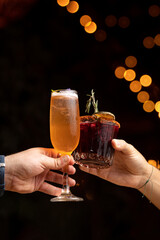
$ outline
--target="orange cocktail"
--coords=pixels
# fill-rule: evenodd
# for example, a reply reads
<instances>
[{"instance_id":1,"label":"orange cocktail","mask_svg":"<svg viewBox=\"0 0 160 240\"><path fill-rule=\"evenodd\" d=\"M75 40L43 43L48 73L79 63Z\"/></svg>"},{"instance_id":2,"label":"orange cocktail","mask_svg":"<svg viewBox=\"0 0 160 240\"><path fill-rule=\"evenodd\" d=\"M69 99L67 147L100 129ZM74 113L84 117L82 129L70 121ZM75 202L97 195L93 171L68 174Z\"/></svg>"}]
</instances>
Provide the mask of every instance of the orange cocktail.
<instances>
[{"instance_id":1,"label":"orange cocktail","mask_svg":"<svg viewBox=\"0 0 160 240\"><path fill-rule=\"evenodd\" d=\"M51 96L50 111L50 135L52 144L56 150L62 154L71 154L73 151L77 146L79 142L80 134L80 129L79 108L78 97L76 93L70 90L71 91L65 91L60 93L58 92L53 92Z\"/></svg>"},{"instance_id":2,"label":"orange cocktail","mask_svg":"<svg viewBox=\"0 0 160 240\"><path fill-rule=\"evenodd\" d=\"M80 123L79 108L78 95L76 91L68 89L62 90L53 91L51 95L50 108L50 136L52 144L56 151L63 155L71 155L78 145L80 137ZM65 167L63 175L63 183L62 192L60 196L51 199L52 202L73 201L81 201L84 199L74 196L71 192L69 187L68 180L67 167Z\"/></svg>"}]
</instances>

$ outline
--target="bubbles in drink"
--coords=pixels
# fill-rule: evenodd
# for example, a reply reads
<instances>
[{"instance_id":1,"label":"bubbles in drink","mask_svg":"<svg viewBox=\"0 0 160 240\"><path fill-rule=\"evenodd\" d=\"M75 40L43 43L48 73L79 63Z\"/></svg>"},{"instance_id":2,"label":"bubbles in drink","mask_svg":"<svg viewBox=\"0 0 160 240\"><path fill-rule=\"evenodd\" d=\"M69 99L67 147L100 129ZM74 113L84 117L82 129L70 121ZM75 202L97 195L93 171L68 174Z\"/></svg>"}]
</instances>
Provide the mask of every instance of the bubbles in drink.
<instances>
[{"instance_id":1,"label":"bubbles in drink","mask_svg":"<svg viewBox=\"0 0 160 240\"><path fill-rule=\"evenodd\" d=\"M62 152L67 154L72 152L77 146L79 141L80 132L79 111L78 97L75 91L69 90L62 90L64 91L57 92L53 92L51 96L50 113L50 128L51 140L54 147L57 151Z\"/></svg>"}]
</instances>

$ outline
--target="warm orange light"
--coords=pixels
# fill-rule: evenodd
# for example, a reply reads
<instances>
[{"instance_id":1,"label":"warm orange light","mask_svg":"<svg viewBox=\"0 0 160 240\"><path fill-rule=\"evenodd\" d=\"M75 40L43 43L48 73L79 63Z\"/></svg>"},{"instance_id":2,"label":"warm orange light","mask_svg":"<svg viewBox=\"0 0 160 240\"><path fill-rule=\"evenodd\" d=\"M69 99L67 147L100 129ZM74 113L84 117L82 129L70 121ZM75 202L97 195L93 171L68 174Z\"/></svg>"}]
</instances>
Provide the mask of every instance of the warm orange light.
<instances>
[{"instance_id":1,"label":"warm orange light","mask_svg":"<svg viewBox=\"0 0 160 240\"><path fill-rule=\"evenodd\" d=\"M148 10L150 16L155 17L159 16L160 12L160 7L157 5L151 5Z\"/></svg>"},{"instance_id":2,"label":"warm orange light","mask_svg":"<svg viewBox=\"0 0 160 240\"><path fill-rule=\"evenodd\" d=\"M155 44L158 46L160 46L160 34L157 34L154 39Z\"/></svg>"},{"instance_id":3,"label":"warm orange light","mask_svg":"<svg viewBox=\"0 0 160 240\"><path fill-rule=\"evenodd\" d=\"M84 28L86 32L90 34L94 33L97 29L97 27L96 23L92 21L89 25L85 25L85 26Z\"/></svg>"},{"instance_id":4,"label":"warm orange light","mask_svg":"<svg viewBox=\"0 0 160 240\"><path fill-rule=\"evenodd\" d=\"M149 36L147 37L145 37L143 41L143 44L145 48L149 49L153 48L155 44L154 41L153 37Z\"/></svg>"},{"instance_id":5,"label":"warm orange light","mask_svg":"<svg viewBox=\"0 0 160 240\"><path fill-rule=\"evenodd\" d=\"M102 41L106 40L107 35L105 31L103 30L97 30L95 33L95 39L100 42L104 42Z\"/></svg>"},{"instance_id":6,"label":"warm orange light","mask_svg":"<svg viewBox=\"0 0 160 240\"><path fill-rule=\"evenodd\" d=\"M160 113L159 111L158 116L160 119Z\"/></svg>"},{"instance_id":7,"label":"warm orange light","mask_svg":"<svg viewBox=\"0 0 160 240\"><path fill-rule=\"evenodd\" d=\"M146 101L145 101L143 105L143 107L144 111L148 112L152 112L154 110L155 106L154 102L150 100Z\"/></svg>"},{"instance_id":8,"label":"warm orange light","mask_svg":"<svg viewBox=\"0 0 160 240\"><path fill-rule=\"evenodd\" d=\"M157 162L154 160L150 159L149 161L148 159L148 163L153 166L156 167L157 167Z\"/></svg>"},{"instance_id":9,"label":"warm orange light","mask_svg":"<svg viewBox=\"0 0 160 240\"><path fill-rule=\"evenodd\" d=\"M68 5L70 1L71 0L57 0L58 5L61 5L59 6L64 7Z\"/></svg>"},{"instance_id":10,"label":"warm orange light","mask_svg":"<svg viewBox=\"0 0 160 240\"><path fill-rule=\"evenodd\" d=\"M140 79L140 81L142 85L142 86L146 87L150 86L152 82L152 78L148 75L142 75Z\"/></svg>"},{"instance_id":11,"label":"warm orange light","mask_svg":"<svg viewBox=\"0 0 160 240\"><path fill-rule=\"evenodd\" d=\"M143 103L148 100L149 100L150 96L149 96L148 92L144 91L142 91L138 93L137 98L139 102Z\"/></svg>"},{"instance_id":12,"label":"warm orange light","mask_svg":"<svg viewBox=\"0 0 160 240\"><path fill-rule=\"evenodd\" d=\"M160 101L157 101L155 104L155 110L158 112L160 112Z\"/></svg>"},{"instance_id":13,"label":"warm orange light","mask_svg":"<svg viewBox=\"0 0 160 240\"><path fill-rule=\"evenodd\" d=\"M70 2L67 6L67 11L71 13L76 13L79 9L79 4L75 1L70 1Z\"/></svg>"},{"instance_id":14,"label":"warm orange light","mask_svg":"<svg viewBox=\"0 0 160 240\"><path fill-rule=\"evenodd\" d=\"M127 69L129 70L126 70L124 74L124 78L128 81L131 81L135 79L136 75L135 71L131 69Z\"/></svg>"},{"instance_id":15,"label":"warm orange light","mask_svg":"<svg viewBox=\"0 0 160 240\"><path fill-rule=\"evenodd\" d=\"M118 21L118 25L122 28L126 28L130 25L130 21L128 17L124 16L120 17Z\"/></svg>"},{"instance_id":16,"label":"warm orange light","mask_svg":"<svg viewBox=\"0 0 160 240\"><path fill-rule=\"evenodd\" d=\"M90 22L92 21L91 17L87 15L83 15L80 19L80 23L83 27L84 26Z\"/></svg>"},{"instance_id":17,"label":"warm orange light","mask_svg":"<svg viewBox=\"0 0 160 240\"><path fill-rule=\"evenodd\" d=\"M141 83L137 80L135 80L131 82L129 88L130 86L130 90L133 92L135 92L135 93L140 91L142 87Z\"/></svg>"},{"instance_id":18,"label":"warm orange light","mask_svg":"<svg viewBox=\"0 0 160 240\"><path fill-rule=\"evenodd\" d=\"M124 74L126 70L124 67L120 66L116 68L115 71L115 76L120 79L124 78Z\"/></svg>"},{"instance_id":19,"label":"warm orange light","mask_svg":"<svg viewBox=\"0 0 160 240\"><path fill-rule=\"evenodd\" d=\"M127 66L130 68L132 68L136 66L137 65L137 61L136 57L132 56L128 56L125 60L126 67Z\"/></svg>"},{"instance_id":20,"label":"warm orange light","mask_svg":"<svg viewBox=\"0 0 160 240\"><path fill-rule=\"evenodd\" d=\"M105 18L105 22L108 27L114 27L117 23L117 18L113 15L109 15Z\"/></svg>"}]
</instances>

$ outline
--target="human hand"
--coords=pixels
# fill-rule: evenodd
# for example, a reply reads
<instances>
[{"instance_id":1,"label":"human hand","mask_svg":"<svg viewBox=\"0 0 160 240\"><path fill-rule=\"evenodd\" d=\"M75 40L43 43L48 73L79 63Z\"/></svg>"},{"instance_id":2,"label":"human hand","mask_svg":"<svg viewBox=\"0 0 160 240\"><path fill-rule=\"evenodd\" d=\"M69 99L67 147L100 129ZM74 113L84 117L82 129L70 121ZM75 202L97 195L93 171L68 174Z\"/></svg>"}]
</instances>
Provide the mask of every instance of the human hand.
<instances>
[{"instance_id":1,"label":"human hand","mask_svg":"<svg viewBox=\"0 0 160 240\"><path fill-rule=\"evenodd\" d=\"M72 157L67 155L58 158L58 154L54 149L38 148L32 148L25 151L11 155L5 157L5 165L6 163L5 172L5 189L11 191L22 193L31 193L37 191L39 191L50 195L57 196L61 194L61 188L56 187L45 181L48 181L54 183L62 184L62 174L57 173L50 170L58 170L62 171L63 168L68 165L67 170L69 174L75 174L75 168L73 167L74 161ZM70 178L69 179L69 185L74 186L76 181Z\"/></svg>"},{"instance_id":2,"label":"human hand","mask_svg":"<svg viewBox=\"0 0 160 240\"><path fill-rule=\"evenodd\" d=\"M151 171L151 165L147 163L146 159L142 156L142 154L135 149L132 145L127 143L123 140L114 139L113 141L112 139L112 145L115 150L114 158L113 160L113 164L111 167L104 169L98 169L82 167L81 165L80 169L84 171L97 176L118 185L130 187L135 188L139 188L143 185L146 180L146 176L149 176Z\"/></svg>"}]
</instances>

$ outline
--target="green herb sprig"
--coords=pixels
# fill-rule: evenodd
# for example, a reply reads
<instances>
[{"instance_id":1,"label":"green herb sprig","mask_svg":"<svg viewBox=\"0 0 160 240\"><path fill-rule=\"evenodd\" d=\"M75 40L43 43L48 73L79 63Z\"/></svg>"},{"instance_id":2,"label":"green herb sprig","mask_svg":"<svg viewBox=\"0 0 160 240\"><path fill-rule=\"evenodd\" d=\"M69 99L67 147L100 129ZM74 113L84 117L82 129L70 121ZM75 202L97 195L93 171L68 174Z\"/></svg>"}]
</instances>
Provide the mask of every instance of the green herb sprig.
<instances>
[{"instance_id":1,"label":"green herb sprig","mask_svg":"<svg viewBox=\"0 0 160 240\"><path fill-rule=\"evenodd\" d=\"M95 100L95 91L94 93L93 88L91 91L91 95L87 94L88 97L89 95L89 99L88 99L86 104L86 108L85 113L86 111L89 115L91 104L92 104L94 109L94 113L98 112L98 100Z\"/></svg>"}]
</instances>

